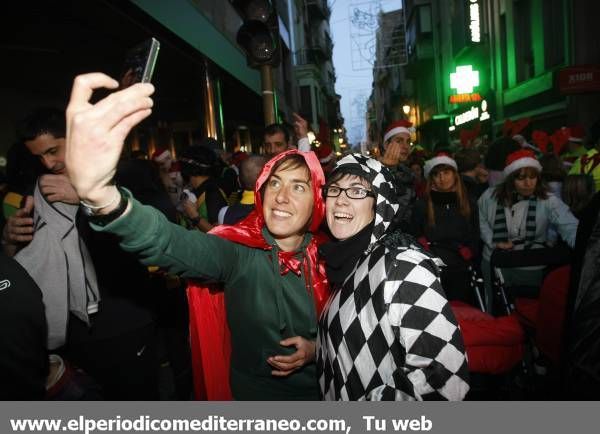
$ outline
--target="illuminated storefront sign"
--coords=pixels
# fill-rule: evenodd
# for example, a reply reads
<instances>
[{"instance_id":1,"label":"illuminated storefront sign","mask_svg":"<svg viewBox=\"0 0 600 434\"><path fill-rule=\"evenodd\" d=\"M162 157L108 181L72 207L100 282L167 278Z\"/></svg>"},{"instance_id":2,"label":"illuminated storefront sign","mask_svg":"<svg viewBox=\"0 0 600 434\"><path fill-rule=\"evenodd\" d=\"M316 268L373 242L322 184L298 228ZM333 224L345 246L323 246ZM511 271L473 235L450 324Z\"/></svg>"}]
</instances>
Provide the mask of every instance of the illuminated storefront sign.
<instances>
[{"instance_id":1,"label":"illuminated storefront sign","mask_svg":"<svg viewBox=\"0 0 600 434\"><path fill-rule=\"evenodd\" d=\"M463 94L451 95L449 97L449 103L454 104L477 102L481 101L482 99L481 95L478 93L467 93Z\"/></svg>"},{"instance_id":2,"label":"illuminated storefront sign","mask_svg":"<svg viewBox=\"0 0 600 434\"><path fill-rule=\"evenodd\" d=\"M471 42L478 43L481 41L480 11L480 7L479 0L470 0L469 9L470 23L469 27L470 31L470 36Z\"/></svg>"},{"instance_id":3,"label":"illuminated storefront sign","mask_svg":"<svg viewBox=\"0 0 600 434\"><path fill-rule=\"evenodd\" d=\"M460 114L455 117L454 122L455 126L458 126L474 120L479 118L479 108L477 107L471 107L469 110Z\"/></svg>"},{"instance_id":4,"label":"illuminated storefront sign","mask_svg":"<svg viewBox=\"0 0 600 434\"><path fill-rule=\"evenodd\" d=\"M490 115L488 111L488 105L486 100L483 100L479 107L473 106L468 110L459 114L454 117L454 126L459 126L464 124L475 120L484 121L490 119Z\"/></svg>"},{"instance_id":5,"label":"illuminated storefront sign","mask_svg":"<svg viewBox=\"0 0 600 434\"><path fill-rule=\"evenodd\" d=\"M473 70L472 65L466 65L462 66L456 66L456 72L450 73L450 88L455 89L457 94L469 94L473 93L473 89L479 85L479 71Z\"/></svg>"}]
</instances>

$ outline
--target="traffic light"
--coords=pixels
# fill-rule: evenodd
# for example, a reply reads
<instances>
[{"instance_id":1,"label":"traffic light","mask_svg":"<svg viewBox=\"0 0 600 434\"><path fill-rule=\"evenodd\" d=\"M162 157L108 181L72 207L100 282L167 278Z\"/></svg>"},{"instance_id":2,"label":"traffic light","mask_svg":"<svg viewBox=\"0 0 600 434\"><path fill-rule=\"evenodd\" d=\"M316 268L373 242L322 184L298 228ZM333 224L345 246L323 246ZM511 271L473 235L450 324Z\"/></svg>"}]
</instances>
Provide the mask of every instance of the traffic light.
<instances>
[{"instance_id":1,"label":"traffic light","mask_svg":"<svg viewBox=\"0 0 600 434\"><path fill-rule=\"evenodd\" d=\"M280 61L280 56L278 18L275 8L271 2L267 0L229 0L243 20L243 23L237 33L237 42L246 54L248 65L253 68L259 68L266 65L274 67L277 67Z\"/></svg>"}]
</instances>

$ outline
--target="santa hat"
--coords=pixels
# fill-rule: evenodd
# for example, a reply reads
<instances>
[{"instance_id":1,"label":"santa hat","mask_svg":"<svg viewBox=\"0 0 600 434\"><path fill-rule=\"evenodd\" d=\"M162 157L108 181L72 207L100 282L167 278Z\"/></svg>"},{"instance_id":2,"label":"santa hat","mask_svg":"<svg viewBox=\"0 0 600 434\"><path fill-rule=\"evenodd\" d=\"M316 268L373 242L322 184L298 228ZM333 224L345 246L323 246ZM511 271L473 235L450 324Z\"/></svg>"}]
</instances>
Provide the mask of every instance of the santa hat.
<instances>
[{"instance_id":1,"label":"santa hat","mask_svg":"<svg viewBox=\"0 0 600 434\"><path fill-rule=\"evenodd\" d=\"M458 171L457 162L448 155L444 153L440 153L431 159L425 162L424 167L424 174L427 179L430 173L433 168L439 165L447 165L452 167Z\"/></svg>"},{"instance_id":2,"label":"santa hat","mask_svg":"<svg viewBox=\"0 0 600 434\"><path fill-rule=\"evenodd\" d=\"M569 137L569 141L572 142L582 143L584 138L585 134L583 127L581 125L577 125L572 127L569 129L570 134Z\"/></svg>"},{"instance_id":3,"label":"santa hat","mask_svg":"<svg viewBox=\"0 0 600 434\"><path fill-rule=\"evenodd\" d=\"M540 172L541 172L542 168L533 151L526 149L522 149L512 153L507 156L506 163L503 173L505 177L509 176L512 173L520 169L528 167L534 168Z\"/></svg>"},{"instance_id":4,"label":"santa hat","mask_svg":"<svg viewBox=\"0 0 600 434\"><path fill-rule=\"evenodd\" d=\"M169 151L165 148L161 148L159 147L153 152L152 156L152 160L158 163L160 163L167 160L171 156Z\"/></svg>"},{"instance_id":5,"label":"santa hat","mask_svg":"<svg viewBox=\"0 0 600 434\"><path fill-rule=\"evenodd\" d=\"M317 148L316 148L315 152L321 164L325 165L332 161L335 156L335 154L331 147L325 144L322 144L322 145Z\"/></svg>"},{"instance_id":6,"label":"santa hat","mask_svg":"<svg viewBox=\"0 0 600 434\"><path fill-rule=\"evenodd\" d=\"M413 131L411 122L407 120L400 120L396 121L389 125L385 132L383 140L384 144L391 138L396 135L401 133L405 133L410 135Z\"/></svg>"},{"instance_id":7,"label":"santa hat","mask_svg":"<svg viewBox=\"0 0 600 434\"><path fill-rule=\"evenodd\" d=\"M248 153L242 151L238 151L233 153L232 158L232 162L235 166L239 167L243 161L249 157Z\"/></svg>"}]
</instances>

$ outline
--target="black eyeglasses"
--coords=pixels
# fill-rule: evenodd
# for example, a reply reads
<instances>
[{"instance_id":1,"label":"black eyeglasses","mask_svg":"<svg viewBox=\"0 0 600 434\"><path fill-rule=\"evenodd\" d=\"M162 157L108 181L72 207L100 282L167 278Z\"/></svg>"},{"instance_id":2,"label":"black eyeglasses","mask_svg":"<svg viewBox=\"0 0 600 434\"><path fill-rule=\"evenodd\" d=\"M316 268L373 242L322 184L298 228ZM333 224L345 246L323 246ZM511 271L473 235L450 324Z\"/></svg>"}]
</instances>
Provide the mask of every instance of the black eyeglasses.
<instances>
[{"instance_id":1,"label":"black eyeglasses","mask_svg":"<svg viewBox=\"0 0 600 434\"><path fill-rule=\"evenodd\" d=\"M326 187L323 187L323 193L325 197L329 197L334 198L339 196L343 191L349 199L363 199L368 196L372 197L376 197L375 193L367 189L360 187L355 187L343 188L336 186L330 186Z\"/></svg>"}]
</instances>

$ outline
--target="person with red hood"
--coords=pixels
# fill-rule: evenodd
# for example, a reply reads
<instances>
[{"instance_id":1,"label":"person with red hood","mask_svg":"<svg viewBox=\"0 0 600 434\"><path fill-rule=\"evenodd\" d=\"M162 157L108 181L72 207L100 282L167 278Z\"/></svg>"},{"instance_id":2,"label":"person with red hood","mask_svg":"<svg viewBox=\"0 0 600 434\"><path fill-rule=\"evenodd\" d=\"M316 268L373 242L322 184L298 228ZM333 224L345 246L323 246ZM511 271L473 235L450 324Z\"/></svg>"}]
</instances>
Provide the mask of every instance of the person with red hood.
<instances>
[{"instance_id":1,"label":"person with red hood","mask_svg":"<svg viewBox=\"0 0 600 434\"><path fill-rule=\"evenodd\" d=\"M129 192L114 185L112 181L125 138L130 129L151 113L153 86L149 84L136 84L94 104L88 102L94 89L105 87L115 89L119 84L105 74L94 73L76 77L67 111L67 164L69 175L95 230L117 235L124 250L137 253L144 263L161 266L186 278L223 283L224 305L231 344L229 376L232 397L237 400L312 400L320 398L314 359L318 316L327 298L328 287L323 264L316 259L319 237L315 234L324 216L324 203L320 193L325 179L315 154L292 150L279 154L266 164L256 184L256 210L238 225L219 228L212 234L190 231L169 222L159 212L136 201ZM228 348L222 347L224 360L228 360ZM214 334L228 335L224 330L214 330ZM205 373L199 382L211 377ZM190 302L193 313L197 305Z\"/></svg>"}]
</instances>

